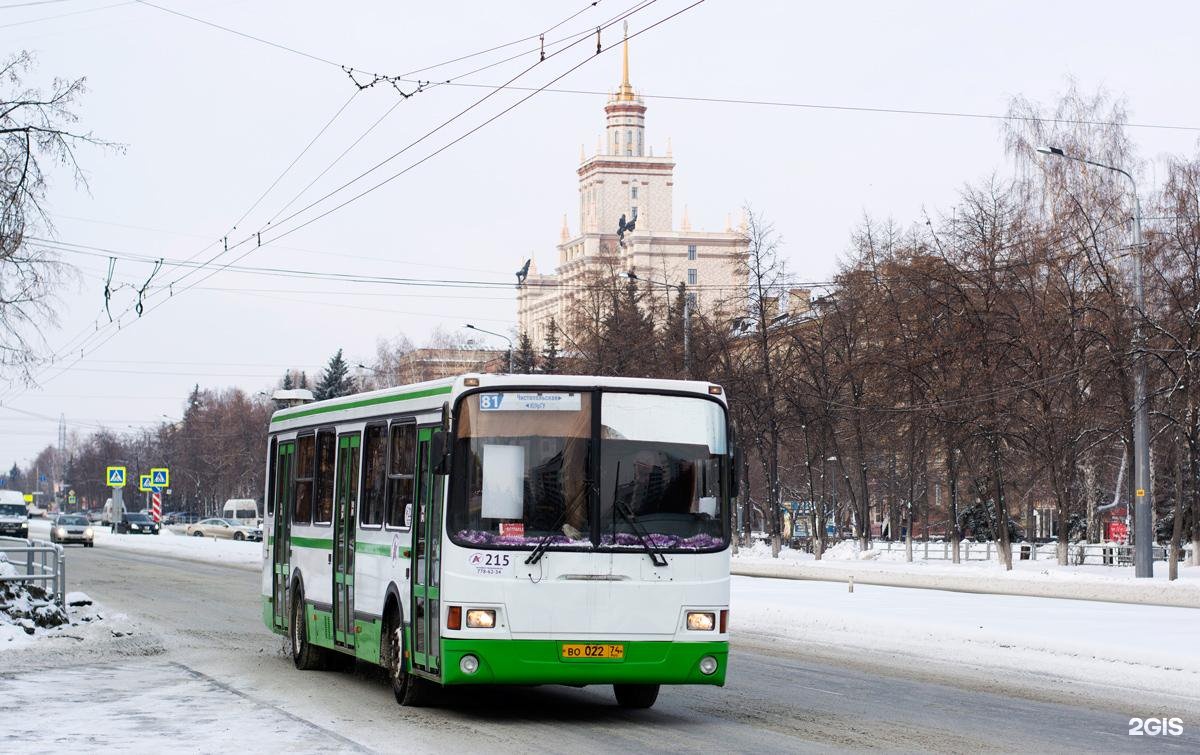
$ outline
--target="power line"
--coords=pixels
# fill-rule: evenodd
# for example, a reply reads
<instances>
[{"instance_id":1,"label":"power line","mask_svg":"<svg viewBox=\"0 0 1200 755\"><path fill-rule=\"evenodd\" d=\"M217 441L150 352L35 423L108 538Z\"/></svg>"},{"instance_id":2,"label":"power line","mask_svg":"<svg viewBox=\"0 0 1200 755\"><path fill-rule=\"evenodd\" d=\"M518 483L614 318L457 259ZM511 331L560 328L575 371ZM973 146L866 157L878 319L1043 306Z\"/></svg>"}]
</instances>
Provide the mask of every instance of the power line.
<instances>
[{"instance_id":1,"label":"power line","mask_svg":"<svg viewBox=\"0 0 1200 755\"><path fill-rule=\"evenodd\" d=\"M87 14L100 11L136 4L136 0L125 0L125 1L97 7L73 11L10 23L0 24L0 29L20 26L79 15Z\"/></svg>"},{"instance_id":2,"label":"power line","mask_svg":"<svg viewBox=\"0 0 1200 755\"><path fill-rule=\"evenodd\" d=\"M913 109L876 106L843 105L722 97L715 97L657 94L639 92L639 96L645 99L719 104L865 113L1010 121L1039 122L1069 125L1086 125L1190 131L1200 131L1200 126L1151 123L1123 123L1110 121L990 114L948 110ZM604 96L611 93L605 91L556 88L538 90L551 93L596 96ZM498 85L465 82L443 82L442 85L473 88L491 88ZM530 92L533 88L513 85L499 85L505 89Z\"/></svg>"},{"instance_id":3,"label":"power line","mask_svg":"<svg viewBox=\"0 0 1200 755\"><path fill-rule=\"evenodd\" d=\"M342 208L361 197L374 191L415 167L425 162L466 138L528 100L539 92L535 91L503 110L437 150L399 172L341 204L327 210L316 217L277 235L274 239L268 239L268 243L290 234ZM629 38L635 37L652 29L701 4L704 0L697 1L667 16L639 31ZM183 292L227 268L231 264L236 263L249 254L257 247L252 247L237 257L233 261L213 270L198 280L182 289L179 293ZM623 14L605 27L610 26L625 17L645 8L657 0L647 0L628 13ZM548 82L547 86L554 83L579 68L595 56L590 57L572 67L562 74ZM111 333L97 344L91 347L92 352L98 349L113 338L120 332L118 318L118 330ZM75 362L62 368L57 374L60 375L71 369L71 367L84 357L87 353L81 347L81 355ZM261 236L259 232L235 244L234 248L244 244L257 237L261 246ZM173 287L168 287L168 299L160 301L151 307L151 311L164 303L172 297L174 292ZM525 71L510 79L510 83L514 81L542 61L539 61ZM555 51L550 57L561 53L578 43L577 41L560 50ZM472 106L453 117L442 126L446 125L475 106ZM190 275L193 271L189 271L174 282L178 283ZM491 97L493 93L489 93L475 103L480 103ZM610 46L602 50L598 48L596 55L613 48ZM286 218L284 222L304 211L302 210ZM216 259L215 257L205 263L206 266ZM597 36L601 29L597 29ZM427 137L421 137L420 141ZM206 248L211 248L211 244Z\"/></svg>"}]
</instances>

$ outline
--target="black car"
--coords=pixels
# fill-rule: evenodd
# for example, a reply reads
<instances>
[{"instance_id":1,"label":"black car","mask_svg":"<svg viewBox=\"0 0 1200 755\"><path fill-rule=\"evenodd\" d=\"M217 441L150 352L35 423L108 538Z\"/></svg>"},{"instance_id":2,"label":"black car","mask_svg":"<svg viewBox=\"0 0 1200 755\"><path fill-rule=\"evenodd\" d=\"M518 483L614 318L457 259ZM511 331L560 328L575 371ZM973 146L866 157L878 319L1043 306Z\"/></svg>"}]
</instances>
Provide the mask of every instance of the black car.
<instances>
[{"instance_id":1,"label":"black car","mask_svg":"<svg viewBox=\"0 0 1200 755\"><path fill-rule=\"evenodd\" d=\"M192 512L172 512L164 516L164 523L168 525L181 524L192 524L199 521L199 515Z\"/></svg>"},{"instance_id":2,"label":"black car","mask_svg":"<svg viewBox=\"0 0 1200 755\"><path fill-rule=\"evenodd\" d=\"M120 534L159 534L160 526L144 513L127 512L122 515L122 520L113 526L113 532Z\"/></svg>"}]
</instances>

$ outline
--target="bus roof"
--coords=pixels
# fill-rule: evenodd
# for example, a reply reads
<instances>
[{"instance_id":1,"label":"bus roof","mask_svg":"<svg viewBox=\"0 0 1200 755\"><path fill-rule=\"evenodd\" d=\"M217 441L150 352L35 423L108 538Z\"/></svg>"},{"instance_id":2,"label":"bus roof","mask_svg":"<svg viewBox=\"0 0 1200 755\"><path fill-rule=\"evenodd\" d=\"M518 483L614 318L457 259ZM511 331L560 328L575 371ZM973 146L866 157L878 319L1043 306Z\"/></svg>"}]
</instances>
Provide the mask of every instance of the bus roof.
<instances>
[{"instance_id":1,"label":"bus roof","mask_svg":"<svg viewBox=\"0 0 1200 755\"><path fill-rule=\"evenodd\" d=\"M659 390L710 395L725 403L724 392L709 382L602 376L572 375L466 373L457 376L350 395L278 410L271 417L270 430L274 432L352 419L359 419L397 412L436 411L454 396L473 387L464 384L468 378L478 380L478 387L513 388L559 388L584 390L598 387L631 389L649 391Z\"/></svg>"}]
</instances>

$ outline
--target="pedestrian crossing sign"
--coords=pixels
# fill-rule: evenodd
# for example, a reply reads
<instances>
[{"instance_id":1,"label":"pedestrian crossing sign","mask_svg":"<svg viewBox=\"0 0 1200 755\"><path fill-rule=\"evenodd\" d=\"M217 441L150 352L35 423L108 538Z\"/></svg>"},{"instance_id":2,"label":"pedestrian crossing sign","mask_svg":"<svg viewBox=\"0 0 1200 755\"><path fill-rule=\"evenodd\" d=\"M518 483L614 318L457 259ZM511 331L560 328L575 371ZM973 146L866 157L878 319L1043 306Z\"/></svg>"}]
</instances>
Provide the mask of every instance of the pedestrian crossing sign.
<instances>
[{"instance_id":1,"label":"pedestrian crossing sign","mask_svg":"<svg viewBox=\"0 0 1200 755\"><path fill-rule=\"evenodd\" d=\"M169 468L154 468L150 470L151 479L151 486L159 488L165 488L169 486Z\"/></svg>"},{"instance_id":2,"label":"pedestrian crossing sign","mask_svg":"<svg viewBox=\"0 0 1200 755\"><path fill-rule=\"evenodd\" d=\"M150 492L152 488L151 475L147 474L139 475L139 486L138 488L140 492Z\"/></svg>"},{"instance_id":3,"label":"pedestrian crossing sign","mask_svg":"<svg viewBox=\"0 0 1200 755\"><path fill-rule=\"evenodd\" d=\"M106 468L106 485L109 487L124 487L126 483L126 468L123 466L110 466Z\"/></svg>"}]
</instances>

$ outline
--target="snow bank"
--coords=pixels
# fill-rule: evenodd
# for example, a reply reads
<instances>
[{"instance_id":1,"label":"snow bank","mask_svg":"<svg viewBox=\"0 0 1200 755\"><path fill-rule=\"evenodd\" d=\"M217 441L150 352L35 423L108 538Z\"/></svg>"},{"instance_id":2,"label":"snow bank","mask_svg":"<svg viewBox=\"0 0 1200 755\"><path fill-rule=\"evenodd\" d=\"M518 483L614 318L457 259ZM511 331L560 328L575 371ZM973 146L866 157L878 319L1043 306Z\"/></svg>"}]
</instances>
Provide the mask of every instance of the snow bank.
<instances>
[{"instance_id":1,"label":"snow bank","mask_svg":"<svg viewBox=\"0 0 1200 755\"><path fill-rule=\"evenodd\" d=\"M264 549L262 542L237 541L171 535L115 535L105 531L97 533L96 548L111 548L170 557L186 560L227 565L254 570L262 568Z\"/></svg>"},{"instance_id":2,"label":"snow bank","mask_svg":"<svg viewBox=\"0 0 1200 755\"><path fill-rule=\"evenodd\" d=\"M113 534L109 528L97 526L94 528L94 542L96 548L112 548L191 561L219 564L252 570L261 570L264 557L264 547L262 542L239 541L192 537L178 534L166 528L156 535ZM49 539L49 526L48 522L41 527L35 526L31 531L31 537ZM70 552L75 548L68 546L68 575L70 572Z\"/></svg>"},{"instance_id":3,"label":"snow bank","mask_svg":"<svg viewBox=\"0 0 1200 755\"><path fill-rule=\"evenodd\" d=\"M974 561L955 564L945 561L919 561L920 545L914 544L915 557L912 563L904 561L904 551L861 550L857 541L845 540L828 549L820 562L805 552L783 549L778 559L770 559L770 548L761 544L740 551L733 561L732 572L737 575L845 582L852 576L856 583L957 591L1192 607L1200 607L1200 568L1179 565L1180 579L1174 582L1167 581L1167 563L1156 562L1154 580L1135 580L1132 567L1087 566L1060 566L1052 558L1029 561L1016 560L1012 571L1005 571L999 561Z\"/></svg>"}]
</instances>

